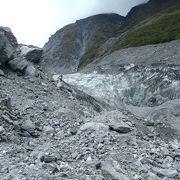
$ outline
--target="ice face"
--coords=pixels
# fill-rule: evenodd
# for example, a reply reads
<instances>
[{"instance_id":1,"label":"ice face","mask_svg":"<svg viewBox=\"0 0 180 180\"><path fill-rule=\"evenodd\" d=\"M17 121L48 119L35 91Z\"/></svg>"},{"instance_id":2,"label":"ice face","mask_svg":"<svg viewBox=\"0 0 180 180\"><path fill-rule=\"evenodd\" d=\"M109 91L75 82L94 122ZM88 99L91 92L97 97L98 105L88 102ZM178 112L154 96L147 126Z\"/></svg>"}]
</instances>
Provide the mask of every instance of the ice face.
<instances>
[{"instance_id":1,"label":"ice face","mask_svg":"<svg viewBox=\"0 0 180 180\"><path fill-rule=\"evenodd\" d=\"M170 67L162 67L158 66L153 68L145 67L138 68L133 65L126 66L125 71L118 74L110 74L106 73L102 74L99 74L95 71L89 74L81 73L68 74L63 76L63 80L68 83L74 86L88 94L94 97L104 101L111 104L115 105L121 102L125 102L125 103L139 106L143 104L144 105L152 105L152 106L160 104L169 99L179 98L180 94L178 90L180 87L180 82L176 80L176 77L173 70ZM169 71L172 70L171 73L167 74L167 70Z\"/></svg>"}]
</instances>

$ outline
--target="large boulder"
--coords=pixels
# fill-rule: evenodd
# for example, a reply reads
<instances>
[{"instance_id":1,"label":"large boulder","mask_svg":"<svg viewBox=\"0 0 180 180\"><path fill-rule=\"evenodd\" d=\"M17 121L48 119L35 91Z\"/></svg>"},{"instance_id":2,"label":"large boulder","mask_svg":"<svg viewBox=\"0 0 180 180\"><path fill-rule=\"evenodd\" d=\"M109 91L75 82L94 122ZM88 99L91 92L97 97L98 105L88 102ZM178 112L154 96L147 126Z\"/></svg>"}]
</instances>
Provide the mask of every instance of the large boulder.
<instances>
[{"instance_id":1,"label":"large boulder","mask_svg":"<svg viewBox=\"0 0 180 180\"><path fill-rule=\"evenodd\" d=\"M12 70L20 73L23 75L23 74L25 75L32 76L36 74L36 70L32 63L28 62L24 57L17 57L8 62L9 65Z\"/></svg>"},{"instance_id":2,"label":"large boulder","mask_svg":"<svg viewBox=\"0 0 180 180\"><path fill-rule=\"evenodd\" d=\"M0 25L0 65L4 64L5 63L11 58L12 58L12 56L18 44L16 38L13 34L10 28L6 27L1 27Z\"/></svg>"},{"instance_id":3,"label":"large boulder","mask_svg":"<svg viewBox=\"0 0 180 180\"><path fill-rule=\"evenodd\" d=\"M17 49L16 50L17 57L18 56L24 57L27 61L34 63L38 63L40 61L42 54L42 49L38 47L30 45L25 45L19 44Z\"/></svg>"},{"instance_id":4,"label":"large boulder","mask_svg":"<svg viewBox=\"0 0 180 180\"><path fill-rule=\"evenodd\" d=\"M100 166L102 173L102 174L105 178L107 180L130 180L127 176L120 172L115 169L118 167L114 167L113 163L110 161L105 161L101 163L101 168Z\"/></svg>"},{"instance_id":5,"label":"large boulder","mask_svg":"<svg viewBox=\"0 0 180 180\"><path fill-rule=\"evenodd\" d=\"M10 66L12 70L17 71L24 72L28 65L28 64L27 60L22 57L18 57L16 58L15 58L7 63L10 65Z\"/></svg>"},{"instance_id":6,"label":"large boulder","mask_svg":"<svg viewBox=\"0 0 180 180\"><path fill-rule=\"evenodd\" d=\"M26 75L30 75L31 76L36 74L36 70L34 64L34 63L38 63L40 61L42 54L42 50L41 48L30 45L26 45L20 44L17 47L15 52L14 53L14 59L11 59L8 63L8 64L13 71L16 71Z\"/></svg>"},{"instance_id":7,"label":"large boulder","mask_svg":"<svg viewBox=\"0 0 180 180\"><path fill-rule=\"evenodd\" d=\"M1 68L0 70L0 76L4 76L5 75L3 70Z\"/></svg>"}]
</instances>

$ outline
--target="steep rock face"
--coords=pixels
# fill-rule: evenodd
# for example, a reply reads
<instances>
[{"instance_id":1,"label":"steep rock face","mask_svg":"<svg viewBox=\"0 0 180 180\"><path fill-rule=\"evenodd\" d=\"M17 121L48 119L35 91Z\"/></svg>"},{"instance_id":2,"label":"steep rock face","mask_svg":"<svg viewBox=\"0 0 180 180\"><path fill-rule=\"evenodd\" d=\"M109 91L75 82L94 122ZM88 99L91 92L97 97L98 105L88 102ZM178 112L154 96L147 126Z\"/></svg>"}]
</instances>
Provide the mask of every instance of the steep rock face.
<instances>
[{"instance_id":1,"label":"steep rock face","mask_svg":"<svg viewBox=\"0 0 180 180\"><path fill-rule=\"evenodd\" d=\"M80 44L81 44L78 37L79 35L77 31L77 26L76 24L72 24L65 27L59 31L57 32L50 38L48 43L44 45L43 52L43 60L42 64L47 68L53 70L65 73L67 71L71 72L75 71L78 65L77 61L79 57L80 49L81 49Z\"/></svg>"},{"instance_id":2,"label":"steep rock face","mask_svg":"<svg viewBox=\"0 0 180 180\"><path fill-rule=\"evenodd\" d=\"M5 27L0 27L0 65L1 65L9 60L10 58L13 54L18 44L16 39L12 32L9 28Z\"/></svg>"},{"instance_id":3,"label":"steep rock face","mask_svg":"<svg viewBox=\"0 0 180 180\"><path fill-rule=\"evenodd\" d=\"M102 53L98 50L100 46L104 42L109 38L113 36L114 32L118 30L122 23L123 17L116 14L102 14L94 16L84 19L80 20L73 24L66 26L57 32L50 38L48 43L46 43L43 49L43 58L42 65L47 68L49 68L57 72L65 73L77 71L78 67L84 65L84 63L88 63L92 61L94 57Z\"/></svg>"}]
</instances>

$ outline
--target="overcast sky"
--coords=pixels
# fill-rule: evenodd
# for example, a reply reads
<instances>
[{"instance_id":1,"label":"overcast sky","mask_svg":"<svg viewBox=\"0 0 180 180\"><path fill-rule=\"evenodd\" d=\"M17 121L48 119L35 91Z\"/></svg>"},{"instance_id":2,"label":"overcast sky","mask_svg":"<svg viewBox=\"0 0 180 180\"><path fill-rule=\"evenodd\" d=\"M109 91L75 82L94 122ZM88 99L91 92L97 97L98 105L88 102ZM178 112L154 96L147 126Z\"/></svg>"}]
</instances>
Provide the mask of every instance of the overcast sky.
<instances>
[{"instance_id":1,"label":"overcast sky","mask_svg":"<svg viewBox=\"0 0 180 180\"><path fill-rule=\"evenodd\" d=\"M134 6L141 3L149 1L147 0L0 0L1 9L0 14L0 26L6 26L11 28L19 43L30 44L35 45L41 47L48 41L49 37L57 31L57 30L70 23L72 23L79 19L81 19L95 14L102 13L108 13L113 12L125 16L130 9Z\"/></svg>"}]
</instances>

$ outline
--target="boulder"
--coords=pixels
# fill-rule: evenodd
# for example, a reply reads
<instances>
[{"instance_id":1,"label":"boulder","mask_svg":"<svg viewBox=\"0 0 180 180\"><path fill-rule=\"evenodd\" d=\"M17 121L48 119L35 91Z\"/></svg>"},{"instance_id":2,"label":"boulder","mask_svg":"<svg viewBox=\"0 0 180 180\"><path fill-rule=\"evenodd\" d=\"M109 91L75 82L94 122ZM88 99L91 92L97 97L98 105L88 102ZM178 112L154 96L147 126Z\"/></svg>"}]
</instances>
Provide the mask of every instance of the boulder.
<instances>
[{"instance_id":1,"label":"boulder","mask_svg":"<svg viewBox=\"0 0 180 180\"><path fill-rule=\"evenodd\" d=\"M12 60L8 62L8 63L12 69L12 70L16 71L25 72L26 68L27 68L28 64L27 60L22 57L19 57L15 58Z\"/></svg>"},{"instance_id":2,"label":"boulder","mask_svg":"<svg viewBox=\"0 0 180 180\"><path fill-rule=\"evenodd\" d=\"M165 169L154 167L152 169L157 175L164 176L169 178L173 178L178 175L178 174L177 170L171 169Z\"/></svg>"},{"instance_id":3,"label":"boulder","mask_svg":"<svg viewBox=\"0 0 180 180\"><path fill-rule=\"evenodd\" d=\"M115 167L113 166L111 162L107 161L106 162L102 162L101 165L101 169L102 173L106 180L130 180L127 176L117 171Z\"/></svg>"},{"instance_id":4,"label":"boulder","mask_svg":"<svg viewBox=\"0 0 180 180\"><path fill-rule=\"evenodd\" d=\"M33 64L29 62L23 57L17 57L7 63L9 64L9 65L11 69L15 71L20 72L23 74L30 76L32 76L36 75L36 70Z\"/></svg>"},{"instance_id":5,"label":"boulder","mask_svg":"<svg viewBox=\"0 0 180 180\"><path fill-rule=\"evenodd\" d=\"M5 63L9 60L10 60L13 55L14 52L18 44L16 39L12 32L9 28L5 27L0 27L0 65L1 65Z\"/></svg>"},{"instance_id":6,"label":"boulder","mask_svg":"<svg viewBox=\"0 0 180 180\"><path fill-rule=\"evenodd\" d=\"M58 172L59 172L59 170L56 164L50 163L52 164L42 164L42 168L47 172L50 174L54 174Z\"/></svg>"},{"instance_id":7,"label":"boulder","mask_svg":"<svg viewBox=\"0 0 180 180\"><path fill-rule=\"evenodd\" d=\"M3 70L0 69L0 76L4 76L5 75Z\"/></svg>"},{"instance_id":8,"label":"boulder","mask_svg":"<svg viewBox=\"0 0 180 180\"><path fill-rule=\"evenodd\" d=\"M1 96L0 99L0 107L5 107L10 110L12 109L11 100L11 98L7 96Z\"/></svg>"},{"instance_id":9,"label":"boulder","mask_svg":"<svg viewBox=\"0 0 180 180\"><path fill-rule=\"evenodd\" d=\"M34 49L33 49L27 53L25 57L26 57L27 60L34 63L38 63L40 61L42 54L42 49L38 48Z\"/></svg>"},{"instance_id":10,"label":"boulder","mask_svg":"<svg viewBox=\"0 0 180 180\"><path fill-rule=\"evenodd\" d=\"M57 158L53 156L41 156L40 161L43 162L47 163L56 162L57 160Z\"/></svg>"},{"instance_id":11,"label":"boulder","mask_svg":"<svg viewBox=\"0 0 180 180\"><path fill-rule=\"evenodd\" d=\"M158 176L152 173L147 177L147 180L161 180Z\"/></svg>"},{"instance_id":12,"label":"boulder","mask_svg":"<svg viewBox=\"0 0 180 180\"><path fill-rule=\"evenodd\" d=\"M25 74L31 76L35 75L36 74L36 70L34 66L32 65L28 65L26 69L25 70Z\"/></svg>"},{"instance_id":13,"label":"boulder","mask_svg":"<svg viewBox=\"0 0 180 180\"><path fill-rule=\"evenodd\" d=\"M5 130L3 126L0 126L0 134L4 133Z\"/></svg>"},{"instance_id":14,"label":"boulder","mask_svg":"<svg viewBox=\"0 0 180 180\"><path fill-rule=\"evenodd\" d=\"M36 128L34 123L30 120L29 119L27 120L23 123L21 127L22 129L27 131L30 132L34 132Z\"/></svg>"},{"instance_id":15,"label":"boulder","mask_svg":"<svg viewBox=\"0 0 180 180\"><path fill-rule=\"evenodd\" d=\"M80 131L85 131L89 130L98 131L102 131L107 132L108 130L108 126L104 125L106 124L93 122L89 122L84 124L80 127Z\"/></svg>"},{"instance_id":16,"label":"boulder","mask_svg":"<svg viewBox=\"0 0 180 180\"><path fill-rule=\"evenodd\" d=\"M119 123L114 123L109 125L109 130L111 131L115 131L119 133L129 133L131 131L131 127L127 124L123 122Z\"/></svg>"},{"instance_id":17,"label":"boulder","mask_svg":"<svg viewBox=\"0 0 180 180\"><path fill-rule=\"evenodd\" d=\"M19 44L16 50L16 57L22 57L28 61L34 63L38 63L40 61L42 54L42 49L38 47L30 45L27 45Z\"/></svg>"}]
</instances>

